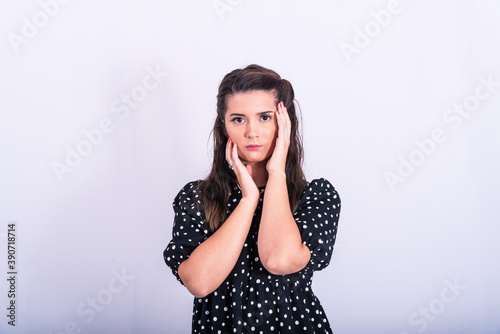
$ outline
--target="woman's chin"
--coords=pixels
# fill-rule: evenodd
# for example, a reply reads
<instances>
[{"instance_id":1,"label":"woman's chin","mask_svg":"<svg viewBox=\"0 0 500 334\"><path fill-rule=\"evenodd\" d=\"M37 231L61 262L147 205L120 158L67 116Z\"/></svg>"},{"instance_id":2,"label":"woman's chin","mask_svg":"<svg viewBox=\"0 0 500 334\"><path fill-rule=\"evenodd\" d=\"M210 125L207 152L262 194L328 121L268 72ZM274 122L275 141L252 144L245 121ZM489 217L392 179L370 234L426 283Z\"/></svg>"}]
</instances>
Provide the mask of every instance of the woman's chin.
<instances>
[{"instance_id":1,"label":"woman's chin","mask_svg":"<svg viewBox=\"0 0 500 334\"><path fill-rule=\"evenodd\" d=\"M240 159L244 165L249 163L254 164L263 163L267 163L270 157L266 155L262 154L251 153L251 154L240 155Z\"/></svg>"},{"instance_id":2,"label":"woman's chin","mask_svg":"<svg viewBox=\"0 0 500 334\"><path fill-rule=\"evenodd\" d=\"M269 158L263 159L244 159L240 158L242 164L246 166L248 164L255 166L260 165L264 165L268 163Z\"/></svg>"}]
</instances>

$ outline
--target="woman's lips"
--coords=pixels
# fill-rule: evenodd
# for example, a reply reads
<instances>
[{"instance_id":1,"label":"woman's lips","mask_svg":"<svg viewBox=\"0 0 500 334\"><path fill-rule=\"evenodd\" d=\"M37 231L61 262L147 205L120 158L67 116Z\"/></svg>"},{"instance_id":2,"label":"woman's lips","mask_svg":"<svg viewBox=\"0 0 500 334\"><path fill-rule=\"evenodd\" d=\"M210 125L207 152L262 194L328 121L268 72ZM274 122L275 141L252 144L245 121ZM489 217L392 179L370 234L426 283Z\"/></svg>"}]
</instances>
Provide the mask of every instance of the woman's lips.
<instances>
[{"instance_id":1,"label":"woman's lips","mask_svg":"<svg viewBox=\"0 0 500 334\"><path fill-rule=\"evenodd\" d=\"M257 150L261 147L263 146L261 145L249 145L245 147L247 148L247 149L252 151L256 151Z\"/></svg>"}]
</instances>

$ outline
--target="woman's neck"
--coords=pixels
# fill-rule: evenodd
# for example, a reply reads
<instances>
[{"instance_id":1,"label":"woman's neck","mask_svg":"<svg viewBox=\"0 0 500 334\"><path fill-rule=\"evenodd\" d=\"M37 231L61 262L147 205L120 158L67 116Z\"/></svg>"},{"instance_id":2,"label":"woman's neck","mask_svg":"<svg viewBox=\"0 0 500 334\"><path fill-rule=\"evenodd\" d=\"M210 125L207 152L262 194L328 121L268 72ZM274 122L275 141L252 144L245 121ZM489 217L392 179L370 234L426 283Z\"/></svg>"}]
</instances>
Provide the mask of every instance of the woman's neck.
<instances>
[{"instance_id":1,"label":"woman's neck","mask_svg":"<svg viewBox=\"0 0 500 334\"><path fill-rule=\"evenodd\" d=\"M268 173L266 168L267 162L266 160L266 162L256 163L250 163L252 167L252 177L257 187L261 187L266 185L267 183L268 177Z\"/></svg>"}]
</instances>

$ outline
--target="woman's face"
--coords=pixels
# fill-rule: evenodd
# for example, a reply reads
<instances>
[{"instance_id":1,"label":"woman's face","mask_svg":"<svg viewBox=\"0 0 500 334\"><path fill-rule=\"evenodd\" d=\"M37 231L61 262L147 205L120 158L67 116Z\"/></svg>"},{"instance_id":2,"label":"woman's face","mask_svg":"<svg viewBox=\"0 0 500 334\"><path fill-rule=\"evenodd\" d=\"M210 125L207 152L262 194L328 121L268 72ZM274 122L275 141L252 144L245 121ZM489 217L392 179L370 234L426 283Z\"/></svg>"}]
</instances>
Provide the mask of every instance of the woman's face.
<instances>
[{"instance_id":1,"label":"woman's face","mask_svg":"<svg viewBox=\"0 0 500 334\"><path fill-rule=\"evenodd\" d=\"M227 110L225 116L225 125L227 133L230 139L237 144L238 154L243 163L255 163L267 161L273 153L277 136L277 123L275 117L275 111L277 110L276 97L272 92L258 90L245 93L238 93L228 98L227 103Z\"/></svg>"}]
</instances>

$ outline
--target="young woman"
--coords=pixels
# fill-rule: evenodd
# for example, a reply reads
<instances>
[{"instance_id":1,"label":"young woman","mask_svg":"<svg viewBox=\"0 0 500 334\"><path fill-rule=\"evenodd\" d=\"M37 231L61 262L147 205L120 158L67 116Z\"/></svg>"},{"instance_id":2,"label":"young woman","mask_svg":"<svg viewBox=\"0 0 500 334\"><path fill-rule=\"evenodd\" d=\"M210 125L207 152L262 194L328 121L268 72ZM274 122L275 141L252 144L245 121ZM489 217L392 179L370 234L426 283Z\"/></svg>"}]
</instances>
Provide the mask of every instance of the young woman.
<instances>
[{"instance_id":1,"label":"young woman","mask_svg":"<svg viewBox=\"0 0 500 334\"><path fill-rule=\"evenodd\" d=\"M195 296L193 312L192 333L332 333L331 328L323 308L311 289L313 272L325 268L329 263L333 250L340 210L340 199L334 187L325 179L316 179L308 183L302 170L303 150L294 103L294 93L291 84L273 71L257 65L251 65L243 69L234 70L225 76L220 85L217 97L217 115L213 129L214 143L214 154L211 172L206 179L188 183L177 195L173 204L175 215L172 239L164 252L164 259L179 281Z\"/></svg>"}]
</instances>

